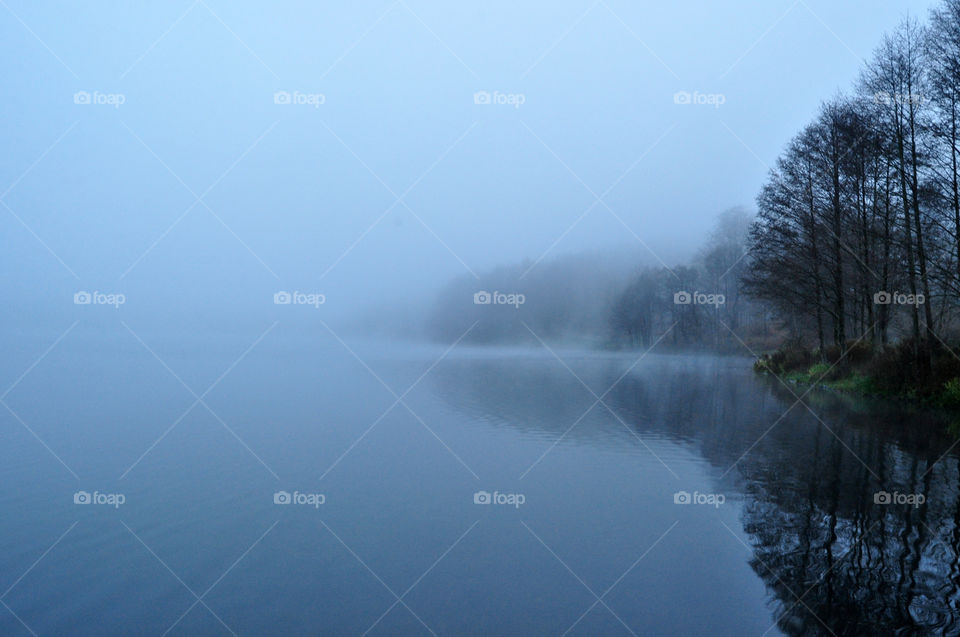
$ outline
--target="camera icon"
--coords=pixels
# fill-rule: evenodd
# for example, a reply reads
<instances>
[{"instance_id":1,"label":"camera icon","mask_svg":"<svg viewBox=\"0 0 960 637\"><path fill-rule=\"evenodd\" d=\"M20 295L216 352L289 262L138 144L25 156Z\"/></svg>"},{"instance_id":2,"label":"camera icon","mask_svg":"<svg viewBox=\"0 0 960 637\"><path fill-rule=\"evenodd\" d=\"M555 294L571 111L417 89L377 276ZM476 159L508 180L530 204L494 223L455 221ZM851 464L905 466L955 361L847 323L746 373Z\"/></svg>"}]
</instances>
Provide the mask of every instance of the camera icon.
<instances>
[{"instance_id":1,"label":"camera icon","mask_svg":"<svg viewBox=\"0 0 960 637\"><path fill-rule=\"evenodd\" d=\"M273 498L274 504L282 505L286 505L291 503L291 493L281 490L274 493Z\"/></svg>"},{"instance_id":2,"label":"camera icon","mask_svg":"<svg viewBox=\"0 0 960 637\"><path fill-rule=\"evenodd\" d=\"M473 500L475 504L486 505L492 503L491 494L486 491L479 491L474 493Z\"/></svg>"},{"instance_id":3,"label":"camera icon","mask_svg":"<svg viewBox=\"0 0 960 637\"><path fill-rule=\"evenodd\" d=\"M686 105L691 104L692 99L690 93L686 91L679 91L673 94L673 99L674 103L680 105Z\"/></svg>"},{"instance_id":4,"label":"camera icon","mask_svg":"<svg viewBox=\"0 0 960 637\"><path fill-rule=\"evenodd\" d=\"M892 503L892 496L889 492L883 491L879 491L874 494L874 504L885 505Z\"/></svg>"},{"instance_id":5,"label":"camera icon","mask_svg":"<svg viewBox=\"0 0 960 637\"><path fill-rule=\"evenodd\" d=\"M674 494L673 498L674 504L681 504L685 505L691 503L691 493L684 491L679 491Z\"/></svg>"},{"instance_id":6,"label":"camera icon","mask_svg":"<svg viewBox=\"0 0 960 637\"><path fill-rule=\"evenodd\" d=\"M492 301L492 297L490 293L485 291L479 291L473 294L473 300L474 304L481 305L490 304Z\"/></svg>"},{"instance_id":7,"label":"camera icon","mask_svg":"<svg viewBox=\"0 0 960 637\"><path fill-rule=\"evenodd\" d=\"M74 504L78 504L83 505L90 504L92 500L90 492L82 491L76 491L73 496L73 500Z\"/></svg>"},{"instance_id":8,"label":"camera icon","mask_svg":"<svg viewBox=\"0 0 960 637\"><path fill-rule=\"evenodd\" d=\"M273 99L275 104L283 105L287 105L291 103L291 96L289 92L285 91L278 91L274 93Z\"/></svg>"},{"instance_id":9,"label":"camera icon","mask_svg":"<svg viewBox=\"0 0 960 637\"><path fill-rule=\"evenodd\" d=\"M692 298L691 294L685 291L680 291L675 293L674 294L674 303L680 305L684 305L692 303Z\"/></svg>"},{"instance_id":10,"label":"camera icon","mask_svg":"<svg viewBox=\"0 0 960 637\"><path fill-rule=\"evenodd\" d=\"M473 98L475 104L482 105L487 105L491 103L491 96L489 92L481 90L482 91L475 92Z\"/></svg>"},{"instance_id":11,"label":"camera icon","mask_svg":"<svg viewBox=\"0 0 960 637\"><path fill-rule=\"evenodd\" d=\"M89 92L81 90L73 94L73 102L76 104L87 105L91 103L91 96Z\"/></svg>"},{"instance_id":12,"label":"camera icon","mask_svg":"<svg viewBox=\"0 0 960 637\"><path fill-rule=\"evenodd\" d=\"M884 291L881 291L874 294L874 303L878 305L887 305L891 303L892 299L892 295L888 292Z\"/></svg>"},{"instance_id":13,"label":"camera icon","mask_svg":"<svg viewBox=\"0 0 960 637\"><path fill-rule=\"evenodd\" d=\"M84 291L80 291L75 293L73 298L75 304L80 305L84 305L92 303L92 295L88 292Z\"/></svg>"},{"instance_id":14,"label":"camera icon","mask_svg":"<svg viewBox=\"0 0 960 637\"><path fill-rule=\"evenodd\" d=\"M292 300L292 295L288 292L284 291L280 291L274 294L274 303L278 305L282 305L291 304Z\"/></svg>"}]
</instances>

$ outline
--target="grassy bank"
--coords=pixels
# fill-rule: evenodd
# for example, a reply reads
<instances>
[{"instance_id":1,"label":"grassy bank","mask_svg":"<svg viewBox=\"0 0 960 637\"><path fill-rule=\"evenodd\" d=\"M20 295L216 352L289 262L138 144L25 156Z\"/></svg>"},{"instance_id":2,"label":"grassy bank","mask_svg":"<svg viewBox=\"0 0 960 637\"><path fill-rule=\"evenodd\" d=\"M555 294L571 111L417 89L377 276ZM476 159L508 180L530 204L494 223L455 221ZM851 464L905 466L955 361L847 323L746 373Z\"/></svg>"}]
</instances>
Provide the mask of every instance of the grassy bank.
<instances>
[{"instance_id":1,"label":"grassy bank","mask_svg":"<svg viewBox=\"0 0 960 637\"><path fill-rule=\"evenodd\" d=\"M900 399L960 411L960 348L939 347L928 352L915 346L911 340L881 349L874 349L867 344L859 343L842 353L838 348L828 348L824 351L806 349L798 346L785 346L756 360L753 367L757 373L772 374L786 381L808 385L812 384L852 394ZM929 366L917 361L929 359Z\"/></svg>"}]
</instances>

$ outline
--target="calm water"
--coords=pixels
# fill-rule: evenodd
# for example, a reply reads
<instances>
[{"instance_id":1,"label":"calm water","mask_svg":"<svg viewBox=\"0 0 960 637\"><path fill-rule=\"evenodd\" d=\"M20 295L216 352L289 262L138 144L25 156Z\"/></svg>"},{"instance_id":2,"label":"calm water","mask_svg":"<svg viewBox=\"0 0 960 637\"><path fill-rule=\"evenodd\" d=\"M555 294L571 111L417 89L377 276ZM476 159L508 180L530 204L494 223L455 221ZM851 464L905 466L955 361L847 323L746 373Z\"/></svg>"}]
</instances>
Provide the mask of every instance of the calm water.
<instances>
[{"instance_id":1,"label":"calm water","mask_svg":"<svg viewBox=\"0 0 960 637\"><path fill-rule=\"evenodd\" d=\"M80 325L14 385L59 334L27 334L7 342L2 367L7 409L0 408L0 634L7 635L531 635L792 635L959 634L960 466L940 423L881 404L866 405L817 391L803 398L815 415L778 384L753 377L746 358L650 355L630 369L637 356L558 350L562 363L544 349L454 349L439 363L444 348L383 346L346 340L356 356L329 334L258 333L200 338L117 330L95 333ZM879 491L924 497L921 505L874 503ZM85 491L123 504L74 504L77 491ZM298 493L303 503L275 504L276 492Z\"/></svg>"}]
</instances>

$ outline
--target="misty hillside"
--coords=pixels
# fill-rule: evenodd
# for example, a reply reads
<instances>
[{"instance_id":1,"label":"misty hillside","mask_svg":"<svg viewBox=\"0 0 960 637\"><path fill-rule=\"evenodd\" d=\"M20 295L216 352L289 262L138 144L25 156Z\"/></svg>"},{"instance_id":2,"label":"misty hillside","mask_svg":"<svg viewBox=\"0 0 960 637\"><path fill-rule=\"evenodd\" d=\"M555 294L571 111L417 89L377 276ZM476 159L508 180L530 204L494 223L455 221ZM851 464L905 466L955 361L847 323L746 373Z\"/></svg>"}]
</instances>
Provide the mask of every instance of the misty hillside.
<instances>
[{"instance_id":1,"label":"misty hillside","mask_svg":"<svg viewBox=\"0 0 960 637\"><path fill-rule=\"evenodd\" d=\"M558 342L604 348L648 348L661 341L667 346L727 348L741 350L738 340L762 337L762 311L739 293L740 279L747 263L746 242L752 215L744 208L732 208L718 216L699 249L687 263L667 265L648 258L645 265L619 256L598 254L561 257L537 263L529 261L484 272L477 279L466 274L449 282L439 294L426 323L427 335L441 342L510 343Z\"/></svg>"}]
</instances>

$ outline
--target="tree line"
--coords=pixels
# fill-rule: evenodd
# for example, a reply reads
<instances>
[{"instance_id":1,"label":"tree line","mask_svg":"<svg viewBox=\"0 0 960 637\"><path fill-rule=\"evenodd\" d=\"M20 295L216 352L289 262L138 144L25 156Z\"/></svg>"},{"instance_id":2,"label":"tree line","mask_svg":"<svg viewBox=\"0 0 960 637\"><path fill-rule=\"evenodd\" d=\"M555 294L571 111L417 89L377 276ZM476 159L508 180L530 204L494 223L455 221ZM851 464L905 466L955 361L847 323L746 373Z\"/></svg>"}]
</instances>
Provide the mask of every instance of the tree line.
<instances>
[{"instance_id":1,"label":"tree line","mask_svg":"<svg viewBox=\"0 0 960 637\"><path fill-rule=\"evenodd\" d=\"M766 331L762 326L762 310L741 292L740 280L744 275L747 263L747 240L752 214L744 208L736 207L725 211L718 216L712 231L704 244L689 263L672 267L667 266L642 268L615 299L608 312L609 344L637 348L650 348L659 343L681 347L702 346L743 351L744 339L755 343Z\"/></svg>"},{"instance_id":2,"label":"tree line","mask_svg":"<svg viewBox=\"0 0 960 637\"><path fill-rule=\"evenodd\" d=\"M428 333L442 342L461 338L470 343L506 343L548 341L607 348L650 348L659 344L681 348L709 346L744 352L740 339L755 340L763 332L758 319L764 317L759 305L742 294L739 283L747 266L747 238L753 214L743 208L732 208L720 214L707 241L686 264L668 266L652 253L646 255L646 265L638 265L640 254L573 254L538 263L526 262L499 267L475 277L465 276L451 281L439 294L428 321Z\"/></svg>"},{"instance_id":3,"label":"tree line","mask_svg":"<svg viewBox=\"0 0 960 637\"><path fill-rule=\"evenodd\" d=\"M809 338L824 352L831 345L843 352L859 342L879 349L899 339L908 344L919 372L929 371L932 357L954 336L960 303L960 99L960 0L945 0L932 10L925 24L910 18L885 35L850 91L837 95L823 103L815 119L794 137L777 160L757 199L757 216L748 233L749 258L741 279L741 291L769 306L797 338Z\"/></svg>"}]
</instances>

